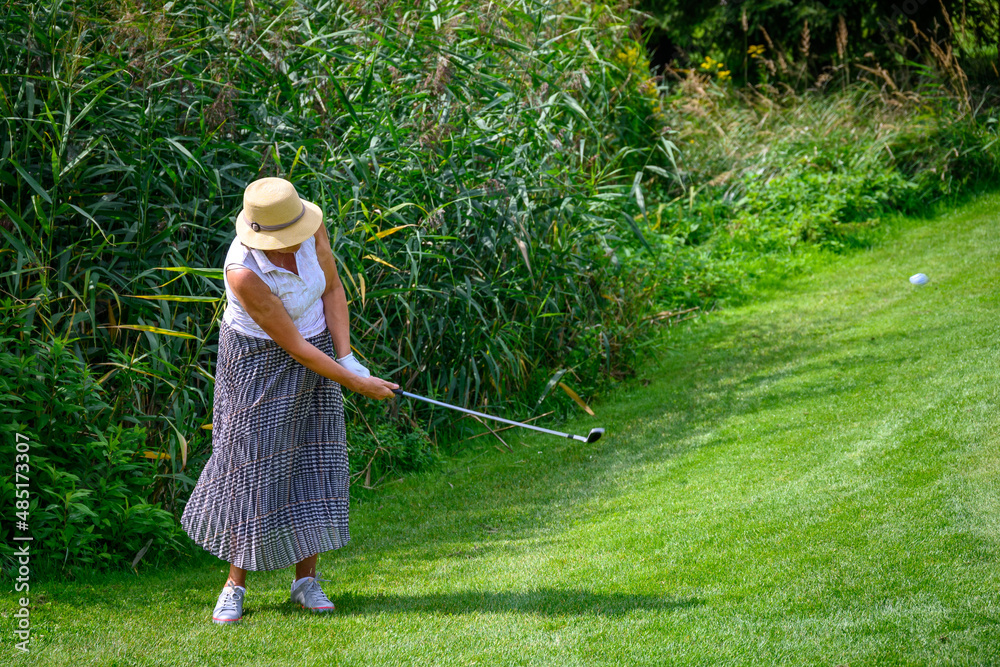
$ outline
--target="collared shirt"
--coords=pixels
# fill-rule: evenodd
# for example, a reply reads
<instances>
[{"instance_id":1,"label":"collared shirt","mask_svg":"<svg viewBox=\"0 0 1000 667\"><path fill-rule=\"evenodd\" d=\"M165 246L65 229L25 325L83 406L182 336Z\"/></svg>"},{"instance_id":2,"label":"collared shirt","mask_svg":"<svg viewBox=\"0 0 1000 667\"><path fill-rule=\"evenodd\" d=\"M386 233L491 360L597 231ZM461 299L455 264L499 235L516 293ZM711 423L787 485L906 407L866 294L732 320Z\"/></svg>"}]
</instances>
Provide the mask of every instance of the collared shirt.
<instances>
[{"instance_id":1,"label":"collared shirt","mask_svg":"<svg viewBox=\"0 0 1000 667\"><path fill-rule=\"evenodd\" d=\"M258 338L271 338L250 316L240 303L230 285L226 272L230 268L240 267L252 270L282 302L293 323L305 339L319 334L327 327L322 299L326 284L326 278L317 258L315 236L310 236L295 253L298 275L271 262L263 251L245 246L238 237L234 238L224 262L224 281L228 302L222 319L239 332Z\"/></svg>"}]
</instances>

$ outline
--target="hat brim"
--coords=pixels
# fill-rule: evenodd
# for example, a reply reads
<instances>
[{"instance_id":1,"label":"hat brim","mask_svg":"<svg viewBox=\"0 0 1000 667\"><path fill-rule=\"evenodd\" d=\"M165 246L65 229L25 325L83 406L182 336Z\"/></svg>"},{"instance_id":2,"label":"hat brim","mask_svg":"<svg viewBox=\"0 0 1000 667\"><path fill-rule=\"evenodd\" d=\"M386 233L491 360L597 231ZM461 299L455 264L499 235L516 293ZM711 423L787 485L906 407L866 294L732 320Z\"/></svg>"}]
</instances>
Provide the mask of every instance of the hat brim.
<instances>
[{"instance_id":1,"label":"hat brim","mask_svg":"<svg viewBox=\"0 0 1000 667\"><path fill-rule=\"evenodd\" d=\"M305 210L304 215L294 224L286 228L271 232L255 232L244 220L242 208L237 215L235 223L237 235L243 244L249 247L264 250L272 250L294 246L303 242L316 233L323 221L323 214L321 209L314 203L302 200Z\"/></svg>"}]
</instances>

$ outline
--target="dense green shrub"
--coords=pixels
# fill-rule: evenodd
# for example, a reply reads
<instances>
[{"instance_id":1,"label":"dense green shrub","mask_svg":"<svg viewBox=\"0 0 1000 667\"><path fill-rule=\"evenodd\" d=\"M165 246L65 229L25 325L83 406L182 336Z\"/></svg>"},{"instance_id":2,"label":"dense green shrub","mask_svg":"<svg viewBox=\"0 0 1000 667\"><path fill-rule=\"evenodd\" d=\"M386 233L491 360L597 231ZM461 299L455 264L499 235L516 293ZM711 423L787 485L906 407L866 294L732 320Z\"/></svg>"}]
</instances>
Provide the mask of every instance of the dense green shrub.
<instances>
[{"instance_id":1,"label":"dense green shrub","mask_svg":"<svg viewBox=\"0 0 1000 667\"><path fill-rule=\"evenodd\" d=\"M662 308L707 307L748 297L764 283L787 276L807 265L807 256L819 250L838 252L869 246L885 236L885 219L897 213L915 214L926 211L938 201L978 186L993 184L1000 173L1000 137L995 109L983 108L978 114L964 111L960 100L948 93L944 83L929 78L918 93L881 92L866 81L836 92L799 94L766 88L748 89L713 82L709 75L691 75L665 105L668 122L678 130L677 141L684 148L677 172L681 187L650 191L649 215L641 221L643 232L657 252L651 257L639 243L629 240L622 256L630 264L646 265L646 271L662 270L655 297Z\"/></svg>"},{"instance_id":2,"label":"dense green shrub","mask_svg":"<svg viewBox=\"0 0 1000 667\"><path fill-rule=\"evenodd\" d=\"M29 442L28 461L20 471L24 478L9 474L0 478L0 503L6 514L0 533L0 561L5 569L15 563L9 558L17 543L12 536L21 534L13 520L17 508L33 540L34 568L65 565L68 570L84 567L127 566L145 548L151 562L180 547L180 530L173 515L157 503L148 502L156 467L146 456L145 428L110 422L111 410L105 390L82 361L74 355L64 339L19 341L8 335L0 339L0 399L4 404L0 460L13 472L16 442ZM18 505L14 495L26 478L28 485L28 508Z\"/></svg>"},{"instance_id":3,"label":"dense green shrub","mask_svg":"<svg viewBox=\"0 0 1000 667\"><path fill-rule=\"evenodd\" d=\"M975 76L985 84L997 81L998 28L996 3L991 0L939 0L935 2L888 0L850 0L779 2L772 0L743 0L728 2L689 2L682 0L639 0L647 37L658 65L673 63L674 67L696 67L707 58L715 58L739 82L782 81L800 88L811 85L822 72L840 71L855 58L869 66L881 61L900 82L915 76L911 61L936 58L925 36L929 36L937 42L939 55L958 54L964 68L972 65L984 75Z\"/></svg>"}]
</instances>

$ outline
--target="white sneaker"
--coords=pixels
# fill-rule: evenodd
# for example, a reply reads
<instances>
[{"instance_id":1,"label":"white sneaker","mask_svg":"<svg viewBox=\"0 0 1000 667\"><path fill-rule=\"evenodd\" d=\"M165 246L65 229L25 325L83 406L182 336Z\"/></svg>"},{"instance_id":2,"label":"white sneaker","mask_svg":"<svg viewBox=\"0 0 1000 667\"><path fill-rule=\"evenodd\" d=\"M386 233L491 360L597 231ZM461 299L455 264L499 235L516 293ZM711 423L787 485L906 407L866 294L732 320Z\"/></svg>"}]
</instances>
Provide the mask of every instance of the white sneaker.
<instances>
[{"instance_id":1,"label":"white sneaker","mask_svg":"<svg viewBox=\"0 0 1000 667\"><path fill-rule=\"evenodd\" d=\"M294 582L291 589L291 601L300 605L305 609L315 612L329 612L334 610L334 604L327 598L318 582L327 580L320 579L317 571L317 577L305 577Z\"/></svg>"},{"instance_id":2,"label":"white sneaker","mask_svg":"<svg viewBox=\"0 0 1000 667\"><path fill-rule=\"evenodd\" d=\"M241 620L243 613L243 600L245 593L245 589L234 585L228 582L220 594L217 604L213 612L213 622L217 624L223 624L236 623Z\"/></svg>"}]
</instances>

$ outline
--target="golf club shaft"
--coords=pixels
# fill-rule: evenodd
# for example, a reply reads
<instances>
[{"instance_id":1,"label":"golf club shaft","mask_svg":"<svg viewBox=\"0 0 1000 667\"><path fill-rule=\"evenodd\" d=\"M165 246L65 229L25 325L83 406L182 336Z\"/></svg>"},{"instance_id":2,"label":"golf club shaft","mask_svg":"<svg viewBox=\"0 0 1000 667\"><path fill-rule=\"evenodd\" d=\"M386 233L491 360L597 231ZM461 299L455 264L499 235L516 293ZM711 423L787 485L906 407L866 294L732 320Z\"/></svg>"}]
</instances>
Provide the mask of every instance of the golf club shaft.
<instances>
[{"instance_id":1,"label":"golf club shaft","mask_svg":"<svg viewBox=\"0 0 1000 667\"><path fill-rule=\"evenodd\" d=\"M551 430L536 426L515 421L466 409L407 392L399 389L393 391L399 395L418 400L442 407L451 409L471 415L499 422L569 439L572 439L584 442L588 441L584 437Z\"/></svg>"}]
</instances>

